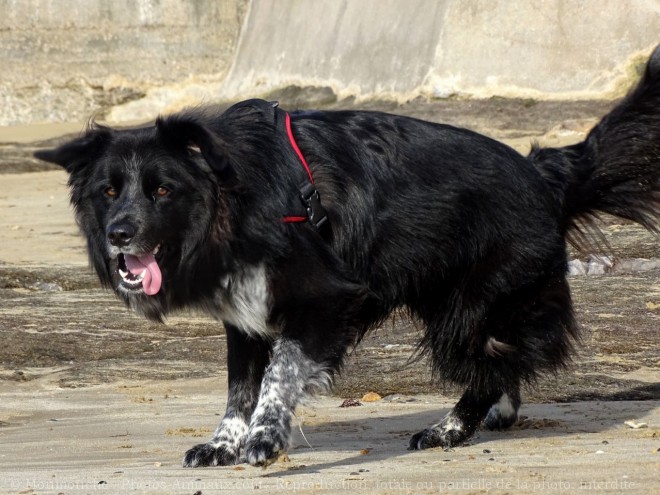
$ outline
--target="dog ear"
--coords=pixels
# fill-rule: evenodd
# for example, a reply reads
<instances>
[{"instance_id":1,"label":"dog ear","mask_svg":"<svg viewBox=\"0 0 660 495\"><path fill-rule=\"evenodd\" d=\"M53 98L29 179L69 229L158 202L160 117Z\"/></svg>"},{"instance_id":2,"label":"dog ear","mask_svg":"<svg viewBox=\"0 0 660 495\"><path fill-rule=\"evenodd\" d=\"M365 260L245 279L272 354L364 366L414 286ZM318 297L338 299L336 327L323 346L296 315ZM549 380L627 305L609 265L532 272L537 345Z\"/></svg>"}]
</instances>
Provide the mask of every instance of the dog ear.
<instances>
[{"instance_id":1,"label":"dog ear","mask_svg":"<svg viewBox=\"0 0 660 495\"><path fill-rule=\"evenodd\" d=\"M214 132L206 122L193 113L183 113L164 117L159 117L156 121L156 128L163 142L193 156L200 155L212 170L223 179L230 179L233 175L226 152L227 144L218 134Z\"/></svg>"},{"instance_id":2,"label":"dog ear","mask_svg":"<svg viewBox=\"0 0 660 495\"><path fill-rule=\"evenodd\" d=\"M241 115L258 114L258 119L267 122L273 122L279 106L279 101L268 101L261 99L249 99L234 104L225 111L225 115Z\"/></svg>"},{"instance_id":3,"label":"dog ear","mask_svg":"<svg viewBox=\"0 0 660 495\"><path fill-rule=\"evenodd\" d=\"M647 63L647 68L646 70L647 78L651 80L655 80L660 79L660 44L654 50L649 58L649 60Z\"/></svg>"},{"instance_id":4,"label":"dog ear","mask_svg":"<svg viewBox=\"0 0 660 495\"><path fill-rule=\"evenodd\" d=\"M96 125L87 131L82 136L71 141L67 142L56 148L52 149L39 150L34 152L34 156L38 159L59 165L66 169L70 174L84 166L98 156L105 148L109 140L111 132L108 128Z\"/></svg>"}]
</instances>

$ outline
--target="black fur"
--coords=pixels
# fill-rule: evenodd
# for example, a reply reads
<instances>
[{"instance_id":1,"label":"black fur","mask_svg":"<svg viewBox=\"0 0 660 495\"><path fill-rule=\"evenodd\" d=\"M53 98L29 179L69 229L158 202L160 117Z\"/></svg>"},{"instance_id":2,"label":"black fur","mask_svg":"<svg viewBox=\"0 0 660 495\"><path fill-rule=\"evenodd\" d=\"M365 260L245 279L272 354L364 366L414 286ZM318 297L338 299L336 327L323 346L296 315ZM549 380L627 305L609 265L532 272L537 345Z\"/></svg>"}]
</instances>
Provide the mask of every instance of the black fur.
<instances>
[{"instance_id":1,"label":"black fur","mask_svg":"<svg viewBox=\"0 0 660 495\"><path fill-rule=\"evenodd\" d=\"M298 187L308 179L286 136L283 112L261 99L242 102L222 113L213 108L194 109L158 120L154 126L126 130L92 127L81 137L54 150L37 152L37 157L63 165L70 174L71 199L96 272L135 310L156 321L177 308L197 307L224 321L228 335L230 393L226 415L211 441L187 452L185 466L237 463L242 455L252 464L267 464L287 447L291 413L302 396L323 385L340 369L346 350L397 307L404 307L426 328L419 348L430 356L436 376L465 386L465 394L447 418L412 437L410 448L451 447L465 442L485 417L490 428L511 426L518 414L520 385L565 365L577 333L567 281L566 237L579 242L593 217L602 211L630 219L657 233L660 226L660 47L655 49L640 83L580 144L559 149L534 149L526 158L503 144L470 131L389 114L357 111L291 113L293 134L308 161L330 223L318 231L308 223L283 223L282 216L299 213ZM123 285L117 269L125 255L151 253L157 247L163 288L153 297Z\"/></svg>"}]
</instances>

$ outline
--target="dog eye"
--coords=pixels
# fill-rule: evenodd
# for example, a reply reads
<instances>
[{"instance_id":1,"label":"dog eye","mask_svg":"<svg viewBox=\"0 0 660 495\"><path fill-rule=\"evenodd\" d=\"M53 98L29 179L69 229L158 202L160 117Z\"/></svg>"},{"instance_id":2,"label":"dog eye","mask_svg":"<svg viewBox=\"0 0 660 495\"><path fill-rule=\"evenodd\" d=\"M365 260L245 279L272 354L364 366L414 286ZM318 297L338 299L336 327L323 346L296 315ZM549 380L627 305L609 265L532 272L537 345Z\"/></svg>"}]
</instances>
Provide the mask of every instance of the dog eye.
<instances>
[{"instance_id":1,"label":"dog eye","mask_svg":"<svg viewBox=\"0 0 660 495\"><path fill-rule=\"evenodd\" d=\"M154 197L163 197L169 194L170 192L170 190L165 187L161 186L154 191Z\"/></svg>"},{"instance_id":2,"label":"dog eye","mask_svg":"<svg viewBox=\"0 0 660 495\"><path fill-rule=\"evenodd\" d=\"M108 187L104 190L104 194L109 197L113 198L117 196L118 192L117 191L114 187Z\"/></svg>"}]
</instances>

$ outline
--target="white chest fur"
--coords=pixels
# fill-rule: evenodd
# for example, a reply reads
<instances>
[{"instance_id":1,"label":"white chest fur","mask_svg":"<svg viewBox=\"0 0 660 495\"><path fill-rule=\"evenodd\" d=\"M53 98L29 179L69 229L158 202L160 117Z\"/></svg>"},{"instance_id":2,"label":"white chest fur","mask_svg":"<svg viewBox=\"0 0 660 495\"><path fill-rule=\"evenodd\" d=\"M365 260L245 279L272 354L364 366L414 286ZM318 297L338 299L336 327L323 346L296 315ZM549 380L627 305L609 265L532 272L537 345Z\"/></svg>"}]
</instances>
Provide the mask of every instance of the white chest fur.
<instances>
[{"instance_id":1,"label":"white chest fur","mask_svg":"<svg viewBox=\"0 0 660 495\"><path fill-rule=\"evenodd\" d=\"M275 331L268 323L272 299L265 268L263 264L245 269L241 273L228 276L223 282L223 288L217 291L214 300L214 316L235 326L239 329L253 336L272 337Z\"/></svg>"}]
</instances>

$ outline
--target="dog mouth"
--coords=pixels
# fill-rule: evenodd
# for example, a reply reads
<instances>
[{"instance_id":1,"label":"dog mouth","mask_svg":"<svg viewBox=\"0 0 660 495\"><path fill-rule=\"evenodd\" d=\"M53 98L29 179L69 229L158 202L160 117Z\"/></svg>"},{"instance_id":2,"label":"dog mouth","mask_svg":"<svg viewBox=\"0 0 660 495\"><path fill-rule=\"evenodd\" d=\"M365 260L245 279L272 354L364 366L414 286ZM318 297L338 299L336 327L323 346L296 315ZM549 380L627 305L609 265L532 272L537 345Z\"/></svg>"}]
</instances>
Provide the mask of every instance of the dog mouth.
<instances>
[{"instance_id":1,"label":"dog mouth","mask_svg":"<svg viewBox=\"0 0 660 495\"><path fill-rule=\"evenodd\" d=\"M143 291L146 295L153 296L159 292L162 284L162 275L158 260L163 257L161 247L159 244L152 252L138 255L123 253L119 253L117 257L117 271L122 281L120 281L122 288L132 291Z\"/></svg>"}]
</instances>

